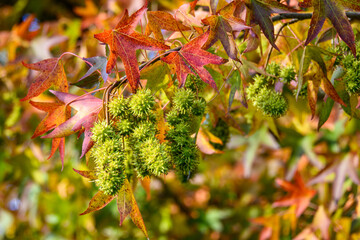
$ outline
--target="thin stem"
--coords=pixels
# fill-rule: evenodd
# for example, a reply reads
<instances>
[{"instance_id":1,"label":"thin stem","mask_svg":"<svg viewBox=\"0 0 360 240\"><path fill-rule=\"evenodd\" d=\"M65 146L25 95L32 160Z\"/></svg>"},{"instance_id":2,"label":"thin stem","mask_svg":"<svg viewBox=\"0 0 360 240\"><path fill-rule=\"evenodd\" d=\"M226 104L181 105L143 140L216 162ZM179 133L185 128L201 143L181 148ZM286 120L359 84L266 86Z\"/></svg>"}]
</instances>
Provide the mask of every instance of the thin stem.
<instances>
[{"instance_id":1,"label":"thin stem","mask_svg":"<svg viewBox=\"0 0 360 240\"><path fill-rule=\"evenodd\" d=\"M311 19L313 14L311 13L282 13L280 14L275 16L271 18L272 22L274 22L286 19L293 19L302 20ZM358 12L352 12L348 11L350 12L346 12L346 16L351 19L356 20L360 20L360 13Z\"/></svg>"}]
</instances>

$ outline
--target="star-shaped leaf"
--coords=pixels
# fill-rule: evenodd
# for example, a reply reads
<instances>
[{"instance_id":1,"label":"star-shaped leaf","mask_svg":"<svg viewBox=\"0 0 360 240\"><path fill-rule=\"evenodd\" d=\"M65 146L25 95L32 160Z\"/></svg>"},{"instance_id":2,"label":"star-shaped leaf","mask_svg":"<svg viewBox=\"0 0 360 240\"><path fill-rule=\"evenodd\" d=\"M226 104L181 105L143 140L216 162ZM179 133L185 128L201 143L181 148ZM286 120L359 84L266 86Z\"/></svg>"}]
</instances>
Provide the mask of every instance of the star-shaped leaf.
<instances>
[{"instance_id":1,"label":"star-shaped leaf","mask_svg":"<svg viewBox=\"0 0 360 240\"><path fill-rule=\"evenodd\" d=\"M39 95L45 91L49 88L53 86L58 90L64 92L68 92L68 85L66 75L63 68L62 62L57 58L46 59L32 64L27 64L23 62L23 65L28 68L34 70L39 71L40 73L31 84L29 88L28 94L20 101L25 101L30 99Z\"/></svg>"},{"instance_id":2,"label":"star-shaped leaf","mask_svg":"<svg viewBox=\"0 0 360 240\"><path fill-rule=\"evenodd\" d=\"M72 94L54 91L50 91L62 102L68 105L78 112L68 120L64 122L55 128L52 132L42 138L56 138L68 136L74 133L84 127L85 130L84 135L85 135L82 147L82 153L81 157L83 157L86 153L92 146L92 141L90 140L91 134L91 129L94 123L97 119L97 115L102 108L103 104L102 100L95 97L91 95L81 96L74 95Z\"/></svg>"},{"instance_id":3,"label":"star-shaped leaf","mask_svg":"<svg viewBox=\"0 0 360 240\"><path fill-rule=\"evenodd\" d=\"M239 31L251 28L245 24L245 23L242 19L235 17L233 14L236 8L236 1L234 1L229 4L219 11L218 15L213 15L206 18L202 20L203 23L210 26L210 33L208 38L206 42L202 48L207 49L213 45L217 40L220 40L228 56L233 59L239 61L237 57L237 50L233 35L233 31Z\"/></svg>"},{"instance_id":4,"label":"star-shaped leaf","mask_svg":"<svg viewBox=\"0 0 360 240\"><path fill-rule=\"evenodd\" d=\"M201 49L201 46L207 41L209 34L209 30L207 32L192 40L183 46L180 51L171 53L167 56L161 59L166 63L174 65L180 87L184 85L188 74L198 75L202 80L216 90L217 88L215 82L210 74L204 67L204 65L211 64L215 64L219 65L227 62L227 60Z\"/></svg>"},{"instance_id":5,"label":"star-shaped leaf","mask_svg":"<svg viewBox=\"0 0 360 240\"><path fill-rule=\"evenodd\" d=\"M144 6L129 17L126 9L124 16L113 30L105 30L104 32L93 35L96 39L109 45L110 53L106 68L106 72L109 74L116 64L117 57L120 57L124 65L127 78L132 89L133 92L138 88L139 82L140 72L138 67L138 63L136 55L136 49L157 50L165 50L170 48L168 46L159 41L136 32L135 31L135 27L148 8Z\"/></svg>"},{"instance_id":6,"label":"star-shaped leaf","mask_svg":"<svg viewBox=\"0 0 360 240\"><path fill-rule=\"evenodd\" d=\"M356 161L357 156L351 154L347 154L343 159L338 159L332 162L326 166L314 177L308 182L308 185L312 185L317 183L324 182L326 177L330 174L335 173L335 179L332 186L332 197L335 203L339 200L342 194L342 188L345 181L346 176L349 176L350 178L355 184L360 185L360 181L357 172L355 164L356 164L357 160Z\"/></svg>"},{"instance_id":7,"label":"star-shaped leaf","mask_svg":"<svg viewBox=\"0 0 360 240\"><path fill-rule=\"evenodd\" d=\"M71 111L69 107L66 108L64 104L60 102L36 102L30 101L31 105L40 110L44 111L48 113L44 119L40 123L37 127L32 137L33 138L37 137L51 130L60 125L69 119L71 115ZM57 149L59 149L61 161L63 167L64 158L65 138L54 138L52 141L52 146L50 156L47 158L51 158Z\"/></svg>"},{"instance_id":8,"label":"star-shaped leaf","mask_svg":"<svg viewBox=\"0 0 360 240\"><path fill-rule=\"evenodd\" d=\"M350 8L356 10L360 10L360 4L358 1L332 0L313 0L312 3L313 8L314 8L309 30L305 45L309 44L318 34L322 28L326 18L330 20L340 37L350 48L355 57L356 54L355 39L353 31L350 23L345 13L345 7Z\"/></svg>"},{"instance_id":9,"label":"star-shaped leaf","mask_svg":"<svg viewBox=\"0 0 360 240\"><path fill-rule=\"evenodd\" d=\"M251 11L251 14L249 14L251 21L257 23L260 27L272 46L279 51L281 50L276 46L275 41L274 31L274 27L273 23L271 19L271 14L274 13L295 12L298 11L289 7L274 0L245 0L246 4Z\"/></svg>"},{"instance_id":10,"label":"star-shaped leaf","mask_svg":"<svg viewBox=\"0 0 360 240\"><path fill-rule=\"evenodd\" d=\"M295 183L293 184L289 182L285 181L281 179L277 179L276 182L281 187L290 194L273 203L274 208L275 207L284 206L290 206L295 205L296 207L296 216L300 216L302 214L309 204L311 199L313 198L316 193L316 191L306 187L300 174L297 172L295 175Z\"/></svg>"}]
</instances>

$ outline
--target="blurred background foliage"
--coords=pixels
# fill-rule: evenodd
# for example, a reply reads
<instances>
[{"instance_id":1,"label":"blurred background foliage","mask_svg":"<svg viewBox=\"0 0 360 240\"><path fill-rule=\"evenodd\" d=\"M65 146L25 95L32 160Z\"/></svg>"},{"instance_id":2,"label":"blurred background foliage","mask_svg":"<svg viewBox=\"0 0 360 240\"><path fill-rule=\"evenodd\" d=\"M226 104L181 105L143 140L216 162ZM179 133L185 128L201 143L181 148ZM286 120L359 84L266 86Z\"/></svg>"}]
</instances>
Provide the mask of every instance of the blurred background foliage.
<instances>
[{"instance_id":1,"label":"blurred background foliage","mask_svg":"<svg viewBox=\"0 0 360 240\"><path fill-rule=\"evenodd\" d=\"M324 232L319 222L332 227L328 232L335 239L359 239L360 221L360 210L358 188L350 179L346 178L336 203L332 202L334 174L330 174L326 181L313 186L318 193L300 218L296 219L293 208L275 208L273 203L287 194L275 183L277 178L291 180L298 170L304 179L309 179L336 156L351 152L358 156L360 120L345 115L339 107L334 108L328 121L321 130L317 131L317 121L310 121L311 115L304 99L297 103L289 93L290 116L276 121L277 131L273 119L265 121L254 113L254 109L244 110L238 97L234 104L234 117L245 130L252 126L250 134L245 136L234 128L218 127L215 131L210 120L204 123L212 132L229 132L230 136L223 154L204 155L197 175L189 183L181 184L172 173L163 178L151 179L151 199L139 184L135 193L136 198L151 239L256 239L270 231L282 239L289 239L306 228L320 239ZM10 0L0 2L0 181L0 239L144 239L143 234L128 218L120 228L115 200L102 210L85 216L79 216L97 190L94 184L77 174L72 169L85 169L85 159L79 159L81 144L74 135L67 138L65 162L63 172L58 153L51 159L47 159L51 145L49 139L31 139L32 133L45 114L19 100L26 95L28 84L34 73L23 67L21 61L34 62L66 52L74 52L83 57L105 54L93 35L117 22L118 16L125 7L135 10L142 6L142 1L90 0L61 1L45 0ZM68 58L65 68L70 82L74 82L87 71L86 66L76 59ZM177 9L183 2L159 0L151 2L150 10ZM226 86L224 92L212 105L226 100L231 86ZM51 97L43 94L38 100L47 100ZM357 172L358 158L354 157L353 163ZM330 210L332 214L324 213L323 206ZM80 90L73 88L73 94Z\"/></svg>"}]
</instances>

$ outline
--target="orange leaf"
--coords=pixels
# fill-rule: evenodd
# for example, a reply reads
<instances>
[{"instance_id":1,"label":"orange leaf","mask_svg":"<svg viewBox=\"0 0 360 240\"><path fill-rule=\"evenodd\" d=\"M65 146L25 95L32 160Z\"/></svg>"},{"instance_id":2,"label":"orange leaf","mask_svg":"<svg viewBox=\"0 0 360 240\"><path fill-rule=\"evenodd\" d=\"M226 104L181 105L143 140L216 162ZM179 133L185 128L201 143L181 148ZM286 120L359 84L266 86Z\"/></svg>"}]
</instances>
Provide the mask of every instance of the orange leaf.
<instances>
[{"instance_id":1,"label":"orange leaf","mask_svg":"<svg viewBox=\"0 0 360 240\"><path fill-rule=\"evenodd\" d=\"M151 34L151 32L153 32L156 39L163 41L163 36L161 32L161 28L162 29L170 31L185 31L190 30L190 28L175 20L175 19L170 13L162 11L149 11L147 12L148 20L148 24L146 28L146 33L145 33L147 36Z\"/></svg>"},{"instance_id":2,"label":"orange leaf","mask_svg":"<svg viewBox=\"0 0 360 240\"><path fill-rule=\"evenodd\" d=\"M65 110L65 105L59 101L55 102L36 102L30 101L31 105L40 110L47 112L46 116L40 123L37 127L32 137L33 138L37 137L45 133L50 130L55 128L65 122L70 118L71 114L71 110L68 106ZM59 149L61 159L63 168L65 142L65 138L54 138L52 141L52 146L50 156L47 158L51 158L57 149Z\"/></svg>"},{"instance_id":3,"label":"orange leaf","mask_svg":"<svg viewBox=\"0 0 360 240\"><path fill-rule=\"evenodd\" d=\"M293 184L289 182L279 179L276 180L276 183L286 191L290 193L288 195L273 203L274 208L275 207L284 206L290 206L295 205L296 207L296 215L297 217L301 215L307 207L309 205L310 201L314 196L316 193L316 191L306 187L299 173L297 172L295 176L295 183Z\"/></svg>"},{"instance_id":4,"label":"orange leaf","mask_svg":"<svg viewBox=\"0 0 360 240\"><path fill-rule=\"evenodd\" d=\"M40 73L31 84L28 92L27 96L20 100L23 101L28 100L39 95L45 91L49 88L53 86L58 90L62 92L68 92L68 86L67 79L66 75L64 71L62 62L57 58L46 59L32 64L27 64L23 62L23 65L28 68L33 70L40 71Z\"/></svg>"},{"instance_id":5,"label":"orange leaf","mask_svg":"<svg viewBox=\"0 0 360 240\"><path fill-rule=\"evenodd\" d=\"M149 176L144 177L146 178L140 180L141 184L145 191L147 195L147 200L149 201L151 198L151 193L150 186L151 180Z\"/></svg>"},{"instance_id":6,"label":"orange leaf","mask_svg":"<svg viewBox=\"0 0 360 240\"><path fill-rule=\"evenodd\" d=\"M88 208L82 213L79 215L84 215L89 213L92 212L99 210L103 208L115 198L115 196L107 195L105 195L102 191L98 191L95 195L90 201Z\"/></svg>"},{"instance_id":7,"label":"orange leaf","mask_svg":"<svg viewBox=\"0 0 360 240\"><path fill-rule=\"evenodd\" d=\"M126 75L133 92L135 92L139 85L140 73L136 53L136 49L157 50L162 50L169 49L169 47L157 40L135 32L135 27L148 8L144 6L129 17L126 9L124 16L113 30L105 30L104 32L93 35L96 39L109 45L110 53L106 69L106 73L110 73L116 64L117 57L120 57L124 65Z\"/></svg>"}]
</instances>

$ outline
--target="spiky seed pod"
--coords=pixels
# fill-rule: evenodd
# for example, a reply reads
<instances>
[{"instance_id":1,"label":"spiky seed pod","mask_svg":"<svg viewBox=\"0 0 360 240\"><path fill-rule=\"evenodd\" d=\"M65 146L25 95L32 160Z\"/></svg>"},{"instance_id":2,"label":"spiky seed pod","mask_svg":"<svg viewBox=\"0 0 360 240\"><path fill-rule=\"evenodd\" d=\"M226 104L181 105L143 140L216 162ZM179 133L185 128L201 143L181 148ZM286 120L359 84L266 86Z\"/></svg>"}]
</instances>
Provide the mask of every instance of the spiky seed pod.
<instances>
[{"instance_id":1,"label":"spiky seed pod","mask_svg":"<svg viewBox=\"0 0 360 240\"><path fill-rule=\"evenodd\" d=\"M248 99L252 100L256 98L260 90L266 87L267 87L267 82L266 78L262 75L255 75L253 79L255 81L246 88L246 92Z\"/></svg>"},{"instance_id":2,"label":"spiky seed pod","mask_svg":"<svg viewBox=\"0 0 360 240\"><path fill-rule=\"evenodd\" d=\"M193 104L192 109L192 113L196 116L203 116L205 112L206 106L206 101L202 98L198 98L200 99L196 99Z\"/></svg>"},{"instance_id":3,"label":"spiky seed pod","mask_svg":"<svg viewBox=\"0 0 360 240\"><path fill-rule=\"evenodd\" d=\"M197 76L196 76L189 74L188 76L184 87L187 89L189 89L195 93L200 92L206 87L206 83L203 81Z\"/></svg>"},{"instance_id":4,"label":"spiky seed pod","mask_svg":"<svg viewBox=\"0 0 360 240\"><path fill-rule=\"evenodd\" d=\"M146 167L150 174L157 176L159 176L163 174L167 174L171 165L170 162L171 162L171 158L169 154L169 148L164 144L160 144L160 143L157 138L152 137L154 138L149 138L144 141L140 146L139 151L139 155Z\"/></svg>"},{"instance_id":5,"label":"spiky seed pod","mask_svg":"<svg viewBox=\"0 0 360 240\"><path fill-rule=\"evenodd\" d=\"M175 94L173 98L174 109L178 111L183 114L187 113L192 107L193 103L195 99L195 95L194 94L191 90L182 88L183 89L179 89Z\"/></svg>"},{"instance_id":6,"label":"spiky seed pod","mask_svg":"<svg viewBox=\"0 0 360 240\"><path fill-rule=\"evenodd\" d=\"M140 118L146 118L153 109L155 105L155 99L154 97L149 89L140 89L136 94L131 97L130 104L130 109L133 115Z\"/></svg>"},{"instance_id":7,"label":"spiky seed pod","mask_svg":"<svg viewBox=\"0 0 360 240\"><path fill-rule=\"evenodd\" d=\"M200 155L195 143L194 142L190 140L190 141L183 141L183 143L187 142L185 143L187 144L177 144L175 141L171 146L171 150L173 161L176 167L176 171L183 181L188 179L192 173L194 173L197 169L199 162Z\"/></svg>"},{"instance_id":8,"label":"spiky seed pod","mask_svg":"<svg viewBox=\"0 0 360 240\"><path fill-rule=\"evenodd\" d=\"M172 108L170 112L166 115L166 119L169 124L169 125L174 126L181 123L185 122L189 122L190 120L190 116L187 114L183 114L179 112L174 108Z\"/></svg>"},{"instance_id":9,"label":"spiky seed pod","mask_svg":"<svg viewBox=\"0 0 360 240\"><path fill-rule=\"evenodd\" d=\"M271 62L267 67L266 69L267 73L268 73L275 76L279 76L281 71L281 68L279 64L275 62Z\"/></svg>"},{"instance_id":10,"label":"spiky seed pod","mask_svg":"<svg viewBox=\"0 0 360 240\"><path fill-rule=\"evenodd\" d=\"M280 72L281 70L280 65L275 62L270 63L267 67L266 70L267 73L276 77L279 77L280 76ZM275 83L276 79L277 78L271 77L267 77L268 82L273 83Z\"/></svg>"},{"instance_id":11,"label":"spiky seed pod","mask_svg":"<svg viewBox=\"0 0 360 240\"><path fill-rule=\"evenodd\" d=\"M103 121L99 121L95 123L92 129L92 134L91 139L96 143L100 144L104 142L107 139L113 138L116 135L114 127L113 128L112 123L108 124L107 123L104 119Z\"/></svg>"},{"instance_id":12,"label":"spiky seed pod","mask_svg":"<svg viewBox=\"0 0 360 240\"><path fill-rule=\"evenodd\" d=\"M349 70L347 69L351 69L353 68L353 64L356 60L354 56L351 54L347 54L349 55L345 55L342 61L341 60L341 64L345 67L345 69Z\"/></svg>"},{"instance_id":13,"label":"spiky seed pod","mask_svg":"<svg viewBox=\"0 0 360 240\"><path fill-rule=\"evenodd\" d=\"M132 121L125 119L123 119L116 124L116 128L119 134L119 135L123 136L127 136L131 134L133 131L133 125Z\"/></svg>"},{"instance_id":14,"label":"spiky seed pod","mask_svg":"<svg viewBox=\"0 0 360 240\"><path fill-rule=\"evenodd\" d=\"M121 141L119 138L110 138L105 140L102 144L96 145L92 148L91 155L94 158L97 172L96 171L97 179L94 181L101 191L108 195L115 195L119 191L123 184L125 179L126 175L124 171L124 163L125 159Z\"/></svg>"},{"instance_id":15,"label":"spiky seed pod","mask_svg":"<svg viewBox=\"0 0 360 240\"><path fill-rule=\"evenodd\" d=\"M295 80L296 73L294 67L292 66L288 66L286 67L281 69L280 76L282 78L282 82L289 84L292 80Z\"/></svg>"},{"instance_id":16,"label":"spiky seed pod","mask_svg":"<svg viewBox=\"0 0 360 240\"><path fill-rule=\"evenodd\" d=\"M288 109L288 105L286 100L285 97L271 89L263 88L259 93L257 98L253 101L253 104L264 113L264 115L275 118L278 118L286 114L286 113Z\"/></svg>"},{"instance_id":17,"label":"spiky seed pod","mask_svg":"<svg viewBox=\"0 0 360 240\"><path fill-rule=\"evenodd\" d=\"M185 138L183 137L187 138L190 134L190 128L188 124L186 123L180 123L175 126L171 126L168 132L166 137L168 140L178 142L178 140L176 139Z\"/></svg>"},{"instance_id":18,"label":"spiky seed pod","mask_svg":"<svg viewBox=\"0 0 360 240\"><path fill-rule=\"evenodd\" d=\"M142 141L143 141L148 138L153 137L156 133L156 125L155 125L150 122L143 122L141 123L135 127L131 137L135 142Z\"/></svg>"},{"instance_id":19,"label":"spiky seed pod","mask_svg":"<svg viewBox=\"0 0 360 240\"><path fill-rule=\"evenodd\" d=\"M122 119L123 119L127 118L129 111L129 100L121 96L122 97L112 99L112 100L109 104L109 111L112 116L115 117Z\"/></svg>"}]
</instances>

